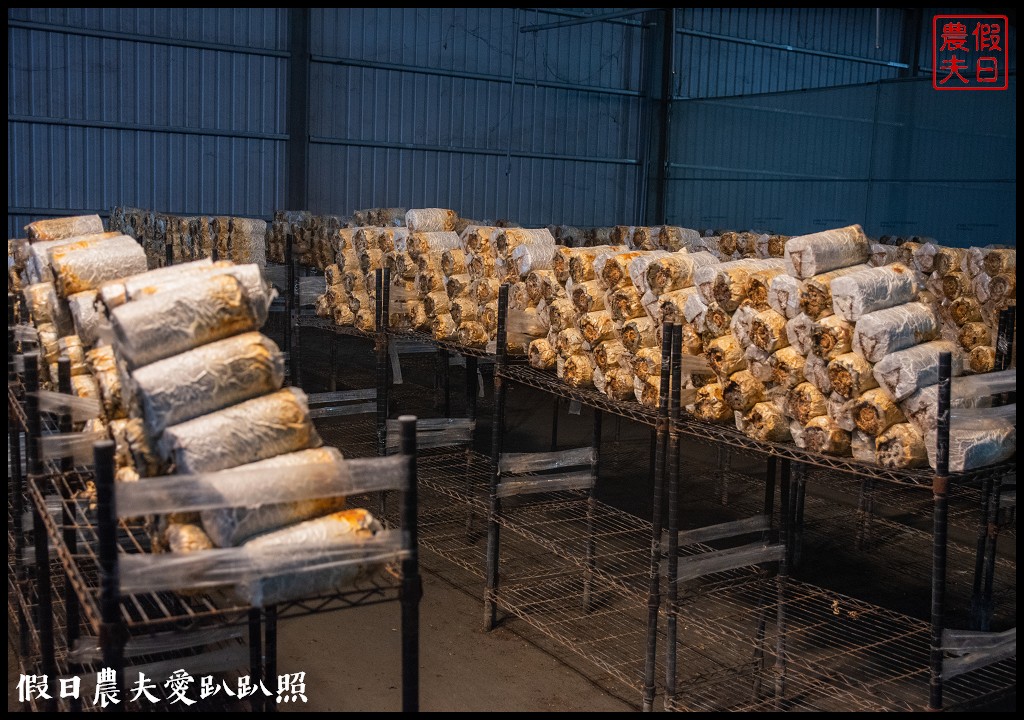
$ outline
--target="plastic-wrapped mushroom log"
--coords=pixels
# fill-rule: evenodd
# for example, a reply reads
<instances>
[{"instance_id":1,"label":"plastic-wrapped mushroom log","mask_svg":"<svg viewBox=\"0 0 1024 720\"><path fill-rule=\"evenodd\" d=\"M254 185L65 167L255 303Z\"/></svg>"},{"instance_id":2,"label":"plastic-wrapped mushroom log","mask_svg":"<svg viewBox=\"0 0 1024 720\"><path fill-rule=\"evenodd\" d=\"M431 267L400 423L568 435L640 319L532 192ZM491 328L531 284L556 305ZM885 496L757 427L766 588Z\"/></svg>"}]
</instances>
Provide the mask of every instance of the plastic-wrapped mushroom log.
<instances>
[{"instance_id":1,"label":"plastic-wrapped mushroom log","mask_svg":"<svg viewBox=\"0 0 1024 720\"><path fill-rule=\"evenodd\" d=\"M431 324L431 333L436 340L446 341L453 339L456 335L458 330L458 326L451 315L447 313L443 313L435 316Z\"/></svg>"},{"instance_id":2,"label":"plastic-wrapped mushroom log","mask_svg":"<svg viewBox=\"0 0 1024 720\"><path fill-rule=\"evenodd\" d=\"M71 333L74 328L73 318L69 313L67 307L59 300L53 283L35 283L25 287L23 292L30 318L37 327L43 325L49 324L54 326L59 334L63 335Z\"/></svg>"},{"instance_id":3,"label":"plastic-wrapped mushroom log","mask_svg":"<svg viewBox=\"0 0 1024 720\"><path fill-rule=\"evenodd\" d=\"M828 362L812 352L806 358L804 368L805 379L819 389L823 394L827 396L833 392L831 380L828 371Z\"/></svg>"},{"instance_id":4,"label":"plastic-wrapped mushroom log","mask_svg":"<svg viewBox=\"0 0 1024 720\"><path fill-rule=\"evenodd\" d=\"M621 252L625 249L622 245L616 246L606 245L594 247L579 248L574 251L569 260L569 269L570 277L575 284L595 280L598 271L595 265L597 259L609 253Z\"/></svg>"},{"instance_id":5,"label":"plastic-wrapped mushroom log","mask_svg":"<svg viewBox=\"0 0 1024 720\"><path fill-rule=\"evenodd\" d=\"M424 208L420 209L408 209L405 214L405 222L411 233L422 232L431 232L454 231L458 220L458 215L452 209L434 208Z\"/></svg>"},{"instance_id":6,"label":"plastic-wrapped mushroom log","mask_svg":"<svg viewBox=\"0 0 1024 720\"><path fill-rule=\"evenodd\" d=\"M270 296L251 297L240 282L232 274L208 278L171 289L151 297L116 308L110 316L120 353L133 365L138 367L216 340L259 328L266 319Z\"/></svg>"},{"instance_id":7,"label":"plastic-wrapped mushroom log","mask_svg":"<svg viewBox=\"0 0 1024 720\"><path fill-rule=\"evenodd\" d=\"M280 558L284 552L312 549L306 558L302 552L296 555L296 572L270 573L261 577L257 575L233 588L233 592L243 601L258 607L265 606L296 598L313 596L344 589L373 570L374 565L366 561L332 561L333 554L328 548L325 560L318 560L317 547L356 546L379 535L382 529L380 524L367 510L351 509L321 517L254 538L243 546L249 556L255 560L258 568L261 557Z\"/></svg>"},{"instance_id":8,"label":"plastic-wrapped mushroom log","mask_svg":"<svg viewBox=\"0 0 1024 720\"><path fill-rule=\"evenodd\" d=\"M865 263L869 256L868 240L859 224L846 227L792 238L786 243L785 252L786 269L789 274L799 279L805 279L837 269Z\"/></svg>"},{"instance_id":9,"label":"plastic-wrapped mushroom log","mask_svg":"<svg viewBox=\"0 0 1024 720\"><path fill-rule=\"evenodd\" d=\"M752 343L762 351L770 353L790 344L787 334L787 325L785 317L773 309L769 309L757 314L751 321L749 337Z\"/></svg>"},{"instance_id":10,"label":"plastic-wrapped mushroom log","mask_svg":"<svg viewBox=\"0 0 1024 720\"><path fill-rule=\"evenodd\" d=\"M704 317L704 327L705 335L711 338L719 338L730 333L732 315L727 311L717 302L712 302L707 307Z\"/></svg>"},{"instance_id":11,"label":"plastic-wrapped mushroom log","mask_svg":"<svg viewBox=\"0 0 1024 720\"><path fill-rule=\"evenodd\" d=\"M623 324L620 334L622 342L628 351L634 353L645 347L653 347L656 343L655 321L649 317L639 317L630 320Z\"/></svg>"},{"instance_id":12,"label":"plastic-wrapped mushroom log","mask_svg":"<svg viewBox=\"0 0 1024 720\"><path fill-rule=\"evenodd\" d=\"M48 253L58 291L64 297L80 292L98 289L104 282L145 272L147 268L145 251L132 237L119 236L94 243L73 243L50 249Z\"/></svg>"},{"instance_id":13,"label":"plastic-wrapped mushroom log","mask_svg":"<svg viewBox=\"0 0 1024 720\"><path fill-rule=\"evenodd\" d=\"M771 372L771 381L780 387L792 388L804 381L805 377L803 371L806 361L804 356L792 347L786 347L778 350L769 357L768 362Z\"/></svg>"},{"instance_id":14,"label":"plastic-wrapped mushroom log","mask_svg":"<svg viewBox=\"0 0 1024 720\"><path fill-rule=\"evenodd\" d=\"M805 425L804 434L805 447L810 451L827 455L842 456L847 456L851 454L851 432L843 429L839 426L836 420L828 415L821 415L812 419Z\"/></svg>"},{"instance_id":15,"label":"plastic-wrapped mushroom log","mask_svg":"<svg viewBox=\"0 0 1024 720\"><path fill-rule=\"evenodd\" d=\"M532 229L520 228L504 228L493 237L496 253L507 258L511 258L515 249L519 247L538 244L554 247L556 243L553 236L547 228Z\"/></svg>"},{"instance_id":16,"label":"plastic-wrapped mushroom log","mask_svg":"<svg viewBox=\"0 0 1024 720\"><path fill-rule=\"evenodd\" d=\"M1015 273L1015 249L993 249L985 253L983 263L984 272L990 276L993 276L1004 273Z\"/></svg>"},{"instance_id":17,"label":"plastic-wrapped mushroom log","mask_svg":"<svg viewBox=\"0 0 1024 720\"><path fill-rule=\"evenodd\" d=\"M853 421L858 430L873 436L878 436L891 426L897 423L906 422L905 416L897 403L887 391L881 388L875 388L864 393L854 401L851 411Z\"/></svg>"},{"instance_id":18,"label":"plastic-wrapped mushroom log","mask_svg":"<svg viewBox=\"0 0 1024 720\"><path fill-rule=\"evenodd\" d=\"M624 284L632 284L629 272L629 266L632 261L642 256L643 252L637 251L630 252L608 253L601 255L593 262L599 281L605 289L612 290Z\"/></svg>"},{"instance_id":19,"label":"plastic-wrapped mushroom log","mask_svg":"<svg viewBox=\"0 0 1024 720\"><path fill-rule=\"evenodd\" d=\"M747 362L743 350L733 335L728 334L714 340L706 345L706 354L708 363L714 373L720 378L727 378L734 373L747 367Z\"/></svg>"},{"instance_id":20,"label":"plastic-wrapped mushroom log","mask_svg":"<svg viewBox=\"0 0 1024 720\"><path fill-rule=\"evenodd\" d=\"M109 420L125 417L126 411L122 391L120 374L118 370L113 348L109 346L105 346L89 351L86 355L86 359L91 368L99 389L103 410L104 417Z\"/></svg>"},{"instance_id":21,"label":"plastic-wrapped mushroom log","mask_svg":"<svg viewBox=\"0 0 1024 720\"><path fill-rule=\"evenodd\" d=\"M969 296L961 296L952 302L949 306L947 310L949 316L957 326L963 326L969 323L974 322L982 321L983 317L982 308L981 304L977 298Z\"/></svg>"},{"instance_id":22,"label":"plastic-wrapped mushroom log","mask_svg":"<svg viewBox=\"0 0 1024 720\"><path fill-rule=\"evenodd\" d=\"M203 473L230 468L282 454L319 446L321 441L309 418L306 395L295 387L287 389L260 397L166 428L159 442L159 449L163 458L173 462L178 473Z\"/></svg>"},{"instance_id":23,"label":"plastic-wrapped mushroom log","mask_svg":"<svg viewBox=\"0 0 1024 720\"><path fill-rule=\"evenodd\" d=\"M836 315L822 318L812 327L811 346L812 353L826 361L830 361L840 355L852 351L852 339L855 326Z\"/></svg>"},{"instance_id":24,"label":"plastic-wrapped mushroom log","mask_svg":"<svg viewBox=\"0 0 1024 720\"><path fill-rule=\"evenodd\" d=\"M409 234L407 245L407 252L414 258L427 254L435 254L439 257L446 250L462 249L462 243L458 235L453 232L418 232L414 231Z\"/></svg>"},{"instance_id":25,"label":"plastic-wrapped mushroom log","mask_svg":"<svg viewBox=\"0 0 1024 720\"><path fill-rule=\"evenodd\" d=\"M493 240L495 235L503 229L491 226L485 226L471 225L464 230L461 236L465 247L468 252L479 255L480 254L494 255L495 251Z\"/></svg>"},{"instance_id":26,"label":"plastic-wrapped mushroom log","mask_svg":"<svg viewBox=\"0 0 1024 720\"><path fill-rule=\"evenodd\" d=\"M720 265L720 271L714 275L711 288L711 294L714 300L718 302L727 310L732 312L746 299L752 275L759 272L770 271L779 271L783 270L783 261L775 259L738 261ZM701 272L702 279L705 274Z\"/></svg>"},{"instance_id":27,"label":"plastic-wrapped mushroom log","mask_svg":"<svg viewBox=\"0 0 1024 720\"><path fill-rule=\"evenodd\" d=\"M913 273L902 263L860 271L835 278L831 283L832 308L836 315L850 322L854 322L864 315L910 302L916 297L918 291Z\"/></svg>"},{"instance_id":28,"label":"plastic-wrapped mushroom log","mask_svg":"<svg viewBox=\"0 0 1024 720\"><path fill-rule=\"evenodd\" d=\"M621 323L637 317L643 316L645 312L641 294L635 286L622 286L607 295L605 303L614 320Z\"/></svg>"},{"instance_id":29,"label":"plastic-wrapped mushroom log","mask_svg":"<svg viewBox=\"0 0 1024 720\"><path fill-rule=\"evenodd\" d=\"M853 340L853 350L871 362L877 362L889 354L931 340L937 336L939 327L934 313L928 306L921 303L908 303L903 305L870 313L861 317L857 322Z\"/></svg>"},{"instance_id":30,"label":"plastic-wrapped mushroom log","mask_svg":"<svg viewBox=\"0 0 1024 720\"><path fill-rule=\"evenodd\" d=\"M255 264L237 265L224 261L213 263L203 260L164 268L105 284L99 289L100 298L109 313L116 307L130 301L141 300L168 290L185 286L218 276L231 275L241 283L251 298L263 298L268 306L272 298L267 284L259 267Z\"/></svg>"},{"instance_id":31,"label":"plastic-wrapped mushroom log","mask_svg":"<svg viewBox=\"0 0 1024 720\"><path fill-rule=\"evenodd\" d=\"M786 322L786 338L791 346L803 355L808 355L811 353L815 323L811 318L804 313L801 313Z\"/></svg>"},{"instance_id":32,"label":"plastic-wrapped mushroom log","mask_svg":"<svg viewBox=\"0 0 1024 720\"><path fill-rule=\"evenodd\" d=\"M872 269L867 265L856 265L851 267L835 270L806 279L800 287L799 296L799 302L801 310L813 319L819 319L833 313L833 300L831 290L831 284L837 279L863 271Z\"/></svg>"},{"instance_id":33,"label":"plastic-wrapped mushroom log","mask_svg":"<svg viewBox=\"0 0 1024 720\"><path fill-rule=\"evenodd\" d=\"M961 347L968 351L970 351L979 346L991 346L995 343L991 327L985 323L975 322L964 324L964 326L958 330L957 339Z\"/></svg>"},{"instance_id":34,"label":"plastic-wrapped mushroom log","mask_svg":"<svg viewBox=\"0 0 1024 720\"><path fill-rule=\"evenodd\" d=\"M735 411L746 412L758 403L763 402L766 398L766 389L764 383L753 375L749 370L742 370L732 374L723 387L723 399L728 406Z\"/></svg>"},{"instance_id":35,"label":"plastic-wrapped mushroom log","mask_svg":"<svg viewBox=\"0 0 1024 720\"><path fill-rule=\"evenodd\" d=\"M954 423L950 429L949 444L949 470L956 473L968 471L1009 460L1015 455L1016 447L1015 419L978 417L969 423ZM933 430L925 435L925 447L929 463L934 470L936 462L936 434Z\"/></svg>"},{"instance_id":36,"label":"plastic-wrapped mushroom log","mask_svg":"<svg viewBox=\"0 0 1024 720\"><path fill-rule=\"evenodd\" d=\"M772 309L790 319L800 314L799 296L801 281L789 274L781 274L774 277L770 282L768 292L768 304Z\"/></svg>"},{"instance_id":37,"label":"plastic-wrapped mushroom log","mask_svg":"<svg viewBox=\"0 0 1024 720\"><path fill-rule=\"evenodd\" d=\"M921 388L937 383L939 378L939 357L942 352L949 352L952 356L952 370L954 376L962 374L962 352L958 346L948 341L938 340L919 345L887 355L874 366L874 376L880 387L886 390L897 401L908 397Z\"/></svg>"},{"instance_id":38,"label":"plastic-wrapped mushroom log","mask_svg":"<svg viewBox=\"0 0 1024 720\"><path fill-rule=\"evenodd\" d=\"M611 367L606 370L597 367L593 373L593 380L595 388L610 398L619 401L627 399L634 395L633 375L627 369L620 367Z\"/></svg>"},{"instance_id":39,"label":"plastic-wrapped mushroom log","mask_svg":"<svg viewBox=\"0 0 1024 720\"><path fill-rule=\"evenodd\" d=\"M36 221L27 225L24 229L31 242L54 240L70 237L103 232L103 223L99 215L84 215Z\"/></svg>"},{"instance_id":40,"label":"plastic-wrapped mushroom log","mask_svg":"<svg viewBox=\"0 0 1024 720\"><path fill-rule=\"evenodd\" d=\"M593 382L594 363L587 353L578 352L565 358L564 373L564 379L566 383L573 387L584 387L591 386Z\"/></svg>"},{"instance_id":41,"label":"plastic-wrapped mushroom log","mask_svg":"<svg viewBox=\"0 0 1024 720\"><path fill-rule=\"evenodd\" d=\"M557 353L546 338L538 338L531 342L528 349L528 356L531 367L544 370L554 367L557 357Z\"/></svg>"},{"instance_id":42,"label":"plastic-wrapped mushroom log","mask_svg":"<svg viewBox=\"0 0 1024 720\"><path fill-rule=\"evenodd\" d=\"M758 402L752 406L743 418L743 430L750 436L757 440L764 442L785 442L791 439L790 422L773 402Z\"/></svg>"},{"instance_id":43,"label":"plastic-wrapped mushroom log","mask_svg":"<svg viewBox=\"0 0 1024 720\"><path fill-rule=\"evenodd\" d=\"M896 263L899 257L899 250L897 246L878 243L871 243L869 247L870 251L870 256L867 263L874 267L880 267Z\"/></svg>"},{"instance_id":44,"label":"plastic-wrapped mushroom log","mask_svg":"<svg viewBox=\"0 0 1024 720\"><path fill-rule=\"evenodd\" d=\"M598 311L582 314L579 319L579 328L585 340L593 346L602 341L614 338L616 334L614 321L610 313L606 311Z\"/></svg>"},{"instance_id":45,"label":"plastic-wrapped mushroom log","mask_svg":"<svg viewBox=\"0 0 1024 720\"><path fill-rule=\"evenodd\" d=\"M786 406L788 410L788 415L805 425L813 418L827 414L827 397L811 383L806 381L799 384L788 392L786 399Z\"/></svg>"},{"instance_id":46,"label":"plastic-wrapped mushroom log","mask_svg":"<svg viewBox=\"0 0 1024 720\"><path fill-rule=\"evenodd\" d=\"M284 357L272 340L256 332L250 332L207 344L137 369L131 377L136 399L141 406L148 431L154 437L159 436L165 428L261 395L277 391L284 381Z\"/></svg>"},{"instance_id":47,"label":"plastic-wrapped mushroom log","mask_svg":"<svg viewBox=\"0 0 1024 720\"><path fill-rule=\"evenodd\" d=\"M29 283L44 282L54 282L54 277L49 257L49 250L63 246L74 245L92 244L122 236L116 232L100 232L91 234L37 242L30 245L27 251L29 255L26 265L26 275Z\"/></svg>"},{"instance_id":48,"label":"plastic-wrapped mushroom log","mask_svg":"<svg viewBox=\"0 0 1024 720\"><path fill-rule=\"evenodd\" d=\"M344 497L314 499L294 502L263 504L257 496L249 507L227 508L201 511L202 526L215 545L222 547L236 546L259 534L340 510L344 507L345 501ZM235 471L266 471L270 474L281 475L301 466L322 466L326 468L342 462L342 455L336 448L325 447L298 451L239 466Z\"/></svg>"},{"instance_id":49,"label":"plastic-wrapped mushroom log","mask_svg":"<svg viewBox=\"0 0 1024 720\"><path fill-rule=\"evenodd\" d=\"M672 252L676 252L683 249L692 249L695 244L699 242L700 238L699 232L692 229L675 226L662 226L660 230L659 247Z\"/></svg>"},{"instance_id":50,"label":"plastic-wrapped mushroom log","mask_svg":"<svg viewBox=\"0 0 1024 720\"><path fill-rule=\"evenodd\" d=\"M724 402L722 384L714 382L698 388L696 392L693 407L693 413L695 417L703 421L720 423L734 419L732 409Z\"/></svg>"},{"instance_id":51,"label":"plastic-wrapped mushroom log","mask_svg":"<svg viewBox=\"0 0 1024 720\"><path fill-rule=\"evenodd\" d=\"M564 358L585 350L589 351L590 347L585 341L581 332L576 327L570 327L563 330L558 333L555 344L558 354Z\"/></svg>"}]
</instances>

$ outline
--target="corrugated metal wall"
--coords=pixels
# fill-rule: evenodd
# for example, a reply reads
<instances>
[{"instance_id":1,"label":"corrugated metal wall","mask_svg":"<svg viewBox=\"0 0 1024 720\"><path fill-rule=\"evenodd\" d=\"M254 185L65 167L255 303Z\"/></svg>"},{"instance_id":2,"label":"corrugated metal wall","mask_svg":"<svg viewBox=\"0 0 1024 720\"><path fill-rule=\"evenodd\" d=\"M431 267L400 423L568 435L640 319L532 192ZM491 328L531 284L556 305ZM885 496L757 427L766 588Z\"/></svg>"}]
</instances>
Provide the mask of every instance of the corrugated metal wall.
<instances>
[{"instance_id":1,"label":"corrugated metal wall","mask_svg":"<svg viewBox=\"0 0 1024 720\"><path fill-rule=\"evenodd\" d=\"M314 211L345 212L368 206L441 206L457 208L464 216L482 219L509 217L525 224L606 224L631 220L637 215L641 116L640 77L641 29L634 23L596 23L535 33L519 33L520 26L563 19L565 14L507 9L339 9L314 9L312 18L311 125L309 204Z\"/></svg>"},{"instance_id":2,"label":"corrugated metal wall","mask_svg":"<svg viewBox=\"0 0 1024 720\"><path fill-rule=\"evenodd\" d=\"M478 219L510 218L526 224L606 224L643 221L656 115L657 62L644 66L654 49L639 22L656 14L527 33L519 28L615 9L312 9L307 206L314 211L340 213L367 206L449 206ZM904 231L975 239L985 234L1014 235L1015 93L931 93L924 85L884 84L930 61L931 10L823 9L678 9L668 217L683 224L769 227L796 232L846 219L864 222L875 233ZM285 204L289 14L287 9L87 9L9 9L8 230L12 237L28 219L128 204L176 212L266 216ZM955 184L962 211L940 199Z\"/></svg>"},{"instance_id":3,"label":"corrugated metal wall","mask_svg":"<svg viewBox=\"0 0 1024 720\"><path fill-rule=\"evenodd\" d=\"M285 89L287 59L287 11L280 9L8 9L8 234L15 238L29 219L84 211L106 213L113 205L124 204L175 212L265 216L282 203L284 187Z\"/></svg>"},{"instance_id":4,"label":"corrugated metal wall","mask_svg":"<svg viewBox=\"0 0 1024 720\"><path fill-rule=\"evenodd\" d=\"M849 8L819 9L785 8L688 8L677 10L676 86L674 95L679 99L733 96L864 83L899 77L903 40L904 10L897 9Z\"/></svg>"},{"instance_id":5,"label":"corrugated metal wall","mask_svg":"<svg viewBox=\"0 0 1024 720\"><path fill-rule=\"evenodd\" d=\"M758 228L795 234L856 222L872 234L928 235L950 244L1014 242L1016 230L1015 193L1015 77L1008 92L935 92L926 65L913 80L895 80L913 72L913 58L931 62L931 18L937 10L923 12L917 39L902 26L913 17L899 10L850 9L728 10L684 10L677 21L677 99L672 110L668 191L668 221L696 227ZM906 63L905 69L883 63Z\"/></svg>"},{"instance_id":6,"label":"corrugated metal wall","mask_svg":"<svg viewBox=\"0 0 1024 720\"><path fill-rule=\"evenodd\" d=\"M696 227L760 228L795 234L857 222L871 234L928 235L953 245L1016 241L1015 191L1015 78L1006 92L935 92L929 78L861 86L714 100L691 100L677 103L673 111L672 161L669 184L669 220Z\"/></svg>"}]
</instances>

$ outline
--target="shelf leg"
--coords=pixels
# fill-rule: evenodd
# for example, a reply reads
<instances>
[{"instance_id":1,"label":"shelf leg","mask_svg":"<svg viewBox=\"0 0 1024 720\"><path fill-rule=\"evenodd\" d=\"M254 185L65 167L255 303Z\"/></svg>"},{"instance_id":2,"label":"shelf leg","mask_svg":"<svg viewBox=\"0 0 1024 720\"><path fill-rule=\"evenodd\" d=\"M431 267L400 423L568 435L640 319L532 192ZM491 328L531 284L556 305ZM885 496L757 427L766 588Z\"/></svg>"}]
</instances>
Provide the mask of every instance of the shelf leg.
<instances>
[{"instance_id":1,"label":"shelf leg","mask_svg":"<svg viewBox=\"0 0 1024 720\"><path fill-rule=\"evenodd\" d=\"M264 610L265 621L264 632L265 637L264 656L264 679L267 687L273 694L277 690L277 609L275 605L271 605ZM268 697L264 696L263 707L264 712L276 712L276 696Z\"/></svg>"},{"instance_id":2,"label":"shelf leg","mask_svg":"<svg viewBox=\"0 0 1024 720\"><path fill-rule=\"evenodd\" d=\"M583 612L590 613L592 606L592 597L593 579L596 568L596 544L594 532L594 514L596 502L595 494L596 486L596 481L599 476L599 464L602 428L602 413L598 410L594 410L592 445L594 449L594 458L591 468L591 473L595 480L595 485L591 487L588 498L586 521L587 527L587 541L586 548L583 599Z\"/></svg>"},{"instance_id":3,"label":"shelf leg","mask_svg":"<svg viewBox=\"0 0 1024 720\"><path fill-rule=\"evenodd\" d=\"M551 436L550 449L552 452L557 450L558 436L558 430L560 398L556 395L552 400Z\"/></svg>"},{"instance_id":4,"label":"shelf leg","mask_svg":"<svg viewBox=\"0 0 1024 720\"><path fill-rule=\"evenodd\" d=\"M250 609L248 613L248 636L250 663L250 677L252 684L258 684L259 680L263 678L263 663L262 644L261 621L261 612L257 609ZM254 706L253 711L258 710Z\"/></svg>"}]
</instances>

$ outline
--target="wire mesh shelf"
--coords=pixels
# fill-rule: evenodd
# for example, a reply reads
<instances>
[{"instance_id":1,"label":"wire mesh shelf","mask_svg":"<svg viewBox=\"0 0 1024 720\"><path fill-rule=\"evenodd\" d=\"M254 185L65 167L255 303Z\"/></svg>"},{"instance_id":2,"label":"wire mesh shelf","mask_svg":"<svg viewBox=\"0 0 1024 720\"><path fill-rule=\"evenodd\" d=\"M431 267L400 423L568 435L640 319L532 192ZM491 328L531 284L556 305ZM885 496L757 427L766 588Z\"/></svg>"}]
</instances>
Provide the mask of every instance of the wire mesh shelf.
<instances>
[{"instance_id":1,"label":"wire mesh shelf","mask_svg":"<svg viewBox=\"0 0 1024 720\"><path fill-rule=\"evenodd\" d=\"M787 459L805 464L892 483L930 486L935 474L927 469L890 469L848 458L828 456L803 450L792 444L762 442L747 436L733 426L702 422L684 414L672 423L672 428L678 433L688 438L722 447L726 446L761 455ZM526 366L517 365L498 368L496 372L503 378L578 402L589 407L627 418L654 427L659 417L657 409L645 407L634 401L615 401L592 388L573 388L559 380L553 373ZM951 484L976 484L985 479L1015 473L1015 458L1006 462L951 476Z\"/></svg>"},{"instance_id":2,"label":"wire mesh shelf","mask_svg":"<svg viewBox=\"0 0 1024 720\"><path fill-rule=\"evenodd\" d=\"M96 634L101 624L98 552L98 536L90 497L81 484L73 483L66 474L32 479L29 493L37 508L45 508L47 496L60 498L60 506L71 522L66 525L47 513L44 520L51 544L55 547L82 608L84 619ZM121 621L127 628L154 631L158 629L193 629L206 625L239 625L247 622L250 606L213 593L181 593L161 592L129 595L120 600ZM389 570L383 570L372 577L358 582L350 590L282 603L276 607L280 618L299 616L360 605L369 605L398 599L399 581ZM119 522L118 545L121 553L146 553L152 551L149 531L143 519L124 519ZM74 530L78 539L76 550L72 552L63 539L65 530Z\"/></svg>"},{"instance_id":3,"label":"wire mesh shelf","mask_svg":"<svg viewBox=\"0 0 1024 720\"><path fill-rule=\"evenodd\" d=\"M374 331L365 331L353 326L343 326L335 324L332 320L312 315L299 314L297 318L296 323L299 327L312 328L337 335L356 337L371 339L375 339L378 334Z\"/></svg>"},{"instance_id":4,"label":"wire mesh shelf","mask_svg":"<svg viewBox=\"0 0 1024 720\"><path fill-rule=\"evenodd\" d=\"M705 674L697 680L713 677L709 683L693 683L684 674L676 682L681 691L667 703L672 707L692 709L812 709L825 710L838 696L849 703L845 710L920 710L928 705L930 630L928 623L874 605L795 580L767 579L754 582L726 583L680 599L679 667L685 674L705 657L735 668L747 661L752 672L731 677ZM968 704L1015 688L1015 662L1010 659L985 668L946 685L948 706ZM760 673L768 672L760 688L767 696L752 692Z\"/></svg>"}]
</instances>

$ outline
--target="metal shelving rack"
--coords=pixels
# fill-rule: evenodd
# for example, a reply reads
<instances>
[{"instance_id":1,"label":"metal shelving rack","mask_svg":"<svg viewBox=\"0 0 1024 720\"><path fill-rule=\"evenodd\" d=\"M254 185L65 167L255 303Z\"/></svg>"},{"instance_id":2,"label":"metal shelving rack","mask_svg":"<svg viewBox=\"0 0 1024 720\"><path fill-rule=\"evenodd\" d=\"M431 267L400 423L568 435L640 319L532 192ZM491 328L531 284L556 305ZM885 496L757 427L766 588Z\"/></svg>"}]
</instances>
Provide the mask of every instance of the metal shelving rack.
<instances>
[{"instance_id":1,"label":"metal shelving rack","mask_svg":"<svg viewBox=\"0 0 1024 720\"><path fill-rule=\"evenodd\" d=\"M216 670L239 666L238 659L244 653L240 630L224 640L215 640L228 629L247 629L250 677L273 686L276 670L277 619L394 601L401 604L403 635L402 650L403 710L418 710L418 603L422 594L417 551L417 511L415 419L403 421L400 453L412 457L399 494L397 526L403 531L401 560L341 591L258 609L213 592L155 592L120 595L117 577L118 555L150 551L150 534L143 519L116 517L111 445L93 468L70 466L69 460L42 462L39 439L45 434L70 430L70 417L40 413L34 389L38 389L38 360L31 354L16 362L9 342L9 439L12 460L20 456L20 438L26 438L27 473L9 472L9 596L10 623L19 627L19 660L24 669L47 676L54 688L56 678L98 671L99 667L114 667L123 682L126 646L135 670L150 668L148 663L190 658L189 671ZM33 511L36 560L49 558L53 549L57 559L26 567L17 554L27 533L20 527L19 498ZM147 652L131 645L135 639L157 634L179 634L175 651ZM99 647L99 656L69 652L81 643L83 627ZM60 363L63 390L70 392L70 365L63 357ZM55 700L32 704L42 710L57 708ZM24 387L14 370L21 365L26 369ZM275 708L273 696L261 703L266 711ZM80 705L61 702L60 709L80 710ZM209 643L206 655L196 653L195 648ZM202 707L211 710L224 708L206 703Z\"/></svg>"},{"instance_id":2,"label":"metal shelving rack","mask_svg":"<svg viewBox=\"0 0 1024 720\"><path fill-rule=\"evenodd\" d=\"M941 654L941 636L929 638L930 628L944 628L941 617L928 623L833 592L785 578L803 533L806 472L790 472L794 465L813 467L822 478L850 477L872 493L899 497L909 491L928 490L936 475L926 470L891 470L849 459L823 456L788 445L758 442L731 428L706 424L675 413L668 419L664 396L658 411L632 402L616 402L591 389L569 387L553 376L528 367L506 364L499 350L495 376L494 466L500 454L505 383L518 383L592 407L599 422L600 413L611 413L655 428L655 471L654 524L646 526L632 519L633 542L647 536L652 569L648 591L647 660L644 675L645 709L653 708L654 677L664 670L650 652L657 642L666 641L666 708L671 709L779 709L787 706L826 710L845 706L866 709L914 709L943 706L941 699L927 698L922 690L929 685L928 655ZM682 437L766 458L768 469L762 511L770 529L777 472L780 466L781 509L778 534L786 548L780 575L785 591L777 589L775 639L782 641L773 660L784 663L781 671L765 668L772 626L763 619L752 627L738 629L738 621L764 614L764 591L755 592L758 602L743 604L757 584L774 581L746 578L732 586L732 595L701 591L686 600L694 609L687 615L684 601L672 597L681 587L674 577L680 559L675 547L660 544L661 492L667 491L670 523L675 522L679 491L678 442ZM559 527L556 501L549 503L550 516L538 508L539 524L504 512L495 492L497 477L491 487L490 513L492 532L488 555L488 586L485 595L485 627L493 627L498 607L528 622L605 670L620 666L609 662L600 638L586 649L578 639L603 634L586 630L605 623L600 612L588 626L585 606L575 627L569 616L581 589L556 591L559 581L549 583L553 590L545 596L540 577L497 591L499 527L515 531L585 569L593 564L591 550L606 534L588 522ZM959 678L946 683L948 704L961 704L1016 687L1012 660L1000 660L971 674L970 682ZM955 516L962 527L977 519L977 502L991 506L991 488L1016 467L1013 461L952 477L954 487L965 488ZM644 576L640 543L623 553L625 572L593 575L615 592L632 594L634 612ZM844 663L861 666L874 645L909 660L851 673ZM822 634L827 620L836 621L835 607L855 606L848 618L868 630ZM691 651L713 664L715 672L677 675L674 668L700 666L684 660ZM933 554L947 552L945 517L930 535ZM707 655L719 637L732 637L737 647L720 660ZM664 555L668 555L668 610L661 603L661 567ZM708 611L729 598L735 611L726 623ZM738 677L758 688L747 703L737 702ZM670 628L682 623L688 637L704 635L705 643L696 649ZM979 538L978 562L998 565L991 547L983 554ZM933 584L945 592L945 571L933 570ZM621 647L625 635L606 634L605 641ZM667 355L663 352L663 388L669 387ZM767 698L760 686L782 682ZM920 518L930 515L926 504L919 504ZM622 678L637 685L635 671ZM499 349L504 335L504 322L499 323ZM942 671L932 668L932 686ZM660 486L668 465L667 487ZM546 613L558 618L549 622L542 619ZM818 643L835 648L830 655ZM899 524L875 519L885 527ZM749 508L758 504L745 496ZM829 506L816 499L811 504Z\"/></svg>"}]
</instances>

